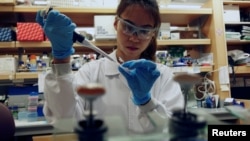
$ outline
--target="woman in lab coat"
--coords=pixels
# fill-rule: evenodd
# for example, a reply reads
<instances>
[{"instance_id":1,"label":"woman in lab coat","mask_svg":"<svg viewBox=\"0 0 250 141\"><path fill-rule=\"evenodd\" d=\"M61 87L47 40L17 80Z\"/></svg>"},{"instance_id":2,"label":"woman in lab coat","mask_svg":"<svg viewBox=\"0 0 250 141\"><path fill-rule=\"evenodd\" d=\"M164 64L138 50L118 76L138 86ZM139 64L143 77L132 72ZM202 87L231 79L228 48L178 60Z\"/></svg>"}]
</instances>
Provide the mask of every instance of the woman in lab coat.
<instances>
[{"instance_id":1,"label":"woman in lab coat","mask_svg":"<svg viewBox=\"0 0 250 141\"><path fill-rule=\"evenodd\" d=\"M42 26L52 45L53 62L51 71L46 74L45 81L44 95L45 97L44 114L49 122L54 123L58 120L65 118L74 118L78 120L83 119L84 111L88 109L88 105L86 101L79 96L76 90L79 86L91 83L98 83L104 86L106 91L103 96L94 101L94 109L98 112L97 115L101 118L105 116L118 115L124 119L126 127L132 131L141 132L148 131L144 123L140 120L147 112L156 111L161 115L170 118L172 109L183 108L184 104L184 99L179 84L173 80L173 73L167 66L160 64L154 63L156 57L155 55L157 47L157 36L161 21L158 4L155 0L121 0L118 6L114 23L114 27L117 32L117 49L108 55L116 61L111 61L105 57L85 64L74 74L71 70L70 57L74 52L72 37L76 25L66 16L55 10L51 10L48 14L45 22L39 10L37 14L36 21Z\"/></svg>"}]
</instances>

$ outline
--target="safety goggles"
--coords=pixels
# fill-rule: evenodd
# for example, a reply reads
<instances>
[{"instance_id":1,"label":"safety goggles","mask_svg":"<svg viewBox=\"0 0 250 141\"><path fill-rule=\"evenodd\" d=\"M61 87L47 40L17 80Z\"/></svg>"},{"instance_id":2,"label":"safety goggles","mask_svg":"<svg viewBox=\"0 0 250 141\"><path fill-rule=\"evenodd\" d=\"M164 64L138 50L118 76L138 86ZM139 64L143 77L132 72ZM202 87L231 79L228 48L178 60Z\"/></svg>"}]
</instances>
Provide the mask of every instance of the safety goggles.
<instances>
[{"instance_id":1,"label":"safety goggles","mask_svg":"<svg viewBox=\"0 0 250 141\"><path fill-rule=\"evenodd\" d=\"M136 35L139 39L146 40L151 38L155 32L156 30L156 28L146 28L138 27L128 22L121 18L122 17L117 16L117 18L120 22L122 26L123 32L125 34L129 36Z\"/></svg>"}]
</instances>

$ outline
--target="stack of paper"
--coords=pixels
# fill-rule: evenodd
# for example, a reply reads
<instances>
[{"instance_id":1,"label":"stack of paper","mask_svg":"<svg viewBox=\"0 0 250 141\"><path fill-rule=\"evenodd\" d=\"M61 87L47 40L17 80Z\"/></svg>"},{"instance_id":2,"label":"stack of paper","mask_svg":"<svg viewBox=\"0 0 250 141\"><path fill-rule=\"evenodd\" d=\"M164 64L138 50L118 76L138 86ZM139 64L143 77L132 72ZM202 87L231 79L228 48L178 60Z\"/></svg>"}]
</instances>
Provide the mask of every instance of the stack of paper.
<instances>
[{"instance_id":1,"label":"stack of paper","mask_svg":"<svg viewBox=\"0 0 250 141\"><path fill-rule=\"evenodd\" d=\"M248 40L250 40L250 27L248 26L242 26L242 33L243 39Z\"/></svg>"},{"instance_id":2,"label":"stack of paper","mask_svg":"<svg viewBox=\"0 0 250 141\"><path fill-rule=\"evenodd\" d=\"M241 38L241 33L239 32L232 32L226 31L226 39L229 40L240 40Z\"/></svg>"}]
</instances>

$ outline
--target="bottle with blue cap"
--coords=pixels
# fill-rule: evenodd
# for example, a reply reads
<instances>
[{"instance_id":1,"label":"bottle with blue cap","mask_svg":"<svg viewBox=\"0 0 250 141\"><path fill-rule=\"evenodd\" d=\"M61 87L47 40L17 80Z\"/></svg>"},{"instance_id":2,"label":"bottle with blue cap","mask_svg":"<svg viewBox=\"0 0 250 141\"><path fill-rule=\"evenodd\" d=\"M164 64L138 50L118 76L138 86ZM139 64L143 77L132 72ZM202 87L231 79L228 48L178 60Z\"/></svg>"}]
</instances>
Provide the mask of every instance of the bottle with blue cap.
<instances>
[{"instance_id":1,"label":"bottle with blue cap","mask_svg":"<svg viewBox=\"0 0 250 141\"><path fill-rule=\"evenodd\" d=\"M37 112L38 99L39 97L37 92L31 92L28 98L29 102L28 100L28 113L27 115L28 121L32 122L33 121L37 121L37 115L38 117Z\"/></svg>"}]
</instances>

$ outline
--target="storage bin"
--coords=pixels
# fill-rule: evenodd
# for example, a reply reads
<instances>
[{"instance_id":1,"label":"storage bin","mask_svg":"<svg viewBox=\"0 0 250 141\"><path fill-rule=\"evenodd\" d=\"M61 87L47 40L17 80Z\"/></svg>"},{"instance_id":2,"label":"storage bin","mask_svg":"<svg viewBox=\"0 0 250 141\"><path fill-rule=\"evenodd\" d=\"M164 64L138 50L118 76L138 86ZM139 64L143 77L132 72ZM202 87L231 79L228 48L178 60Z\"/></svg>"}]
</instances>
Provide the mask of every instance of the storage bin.
<instances>
[{"instance_id":1,"label":"storage bin","mask_svg":"<svg viewBox=\"0 0 250 141\"><path fill-rule=\"evenodd\" d=\"M18 22L17 25L17 41L44 41L44 33L42 27L37 23L28 22L22 23L23 22Z\"/></svg>"},{"instance_id":2,"label":"storage bin","mask_svg":"<svg viewBox=\"0 0 250 141\"><path fill-rule=\"evenodd\" d=\"M0 42L4 42L13 41L14 39L14 32L11 28L7 27L0 27Z\"/></svg>"},{"instance_id":3,"label":"storage bin","mask_svg":"<svg viewBox=\"0 0 250 141\"><path fill-rule=\"evenodd\" d=\"M9 86L8 89L8 94L11 95L21 95L28 94L32 92L38 92L38 86L32 86L26 85L28 86Z\"/></svg>"}]
</instances>

